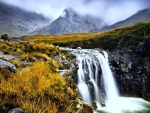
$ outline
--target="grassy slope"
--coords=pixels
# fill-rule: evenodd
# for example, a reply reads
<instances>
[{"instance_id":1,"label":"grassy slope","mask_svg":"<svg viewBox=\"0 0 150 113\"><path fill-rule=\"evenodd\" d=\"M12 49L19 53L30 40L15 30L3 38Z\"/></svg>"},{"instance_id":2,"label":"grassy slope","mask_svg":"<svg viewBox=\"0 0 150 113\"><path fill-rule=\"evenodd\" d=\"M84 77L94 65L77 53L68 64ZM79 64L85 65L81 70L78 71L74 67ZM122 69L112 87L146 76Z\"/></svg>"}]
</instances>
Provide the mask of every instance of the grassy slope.
<instances>
[{"instance_id":1,"label":"grassy slope","mask_svg":"<svg viewBox=\"0 0 150 113\"><path fill-rule=\"evenodd\" d=\"M97 33L85 34L73 34L55 35L44 35L26 36L22 36L35 42L40 42L51 43L55 45L73 47L71 48L75 48L79 46L83 48L101 48L107 50L114 50L115 48L124 49L128 48L132 50L132 51L136 50L140 50L139 51L145 48L147 50L149 49L150 33L150 23L143 23L141 24L137 24L137 25L124 28L120 29L112 30L107 32Z\"/></svg>"},{"instance_id":2,"label":"grassy slope","mask_svg":"<svg viewBox=\"0 0 150 113\"><path fill-rule=\"evenodd\" d=\"M60 75L56 70L59 68L58 62L54 61L51 57L55 56L59 53L63 56L65 56L69 54L67 52L59 49L51 44L37 43L18 42L14 42L0 41L0 51L4 52L8 54L11 54L16 59L11 59L0 57L1 58L10 62L11 62L17 67L18 71L15 73L10 72L9 70L3 67L0 67L0 113L4 113L8 111L7 110L17 106L19 106L27 113L50 113L65 112L66 108L71 104L71 102L75 103L75 105L77 104L76 99L77 96L75 95L73 90L72 89L68 87L68 83Z\"/></svg>"}]
</instances>

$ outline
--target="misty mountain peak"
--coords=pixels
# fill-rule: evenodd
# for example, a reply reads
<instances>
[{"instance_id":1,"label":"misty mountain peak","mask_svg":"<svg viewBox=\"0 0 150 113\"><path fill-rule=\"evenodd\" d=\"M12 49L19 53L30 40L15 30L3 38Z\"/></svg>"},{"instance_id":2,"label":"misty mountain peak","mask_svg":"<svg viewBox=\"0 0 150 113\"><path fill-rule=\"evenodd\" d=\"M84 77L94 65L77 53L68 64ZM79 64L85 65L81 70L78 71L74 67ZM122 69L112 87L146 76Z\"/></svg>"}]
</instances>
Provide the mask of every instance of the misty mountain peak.
<instances>
[{"instance_id":1,"label":"misty mountain peak","mask_svg":"<svg viewBox=\"0 0 150 113\"><path fill-rule=\"evenodd\" d=\"M82 15L78 14L74 9L70 8L65 8L67 9L64 9L62 13L59 18L58 18L49 24L49 25L35 31L33 34L56 34L73 33L81 33L94 32L98 29L100 29L106 25L104 21L102 19L94 17L88 16L89 17Z\"/></svg>"},{"instance_id":2,"label":"misty mountain peak","mask_svg":"<svg viewBox=\"0 0 150 113\"><path fill-rule=\"evenodd\" d=\"M69 17L71 17L77 15L76 11L72 8L68 7L69 8L64 9L61 15L62 18Z\"/></svg>"}]
</instances>

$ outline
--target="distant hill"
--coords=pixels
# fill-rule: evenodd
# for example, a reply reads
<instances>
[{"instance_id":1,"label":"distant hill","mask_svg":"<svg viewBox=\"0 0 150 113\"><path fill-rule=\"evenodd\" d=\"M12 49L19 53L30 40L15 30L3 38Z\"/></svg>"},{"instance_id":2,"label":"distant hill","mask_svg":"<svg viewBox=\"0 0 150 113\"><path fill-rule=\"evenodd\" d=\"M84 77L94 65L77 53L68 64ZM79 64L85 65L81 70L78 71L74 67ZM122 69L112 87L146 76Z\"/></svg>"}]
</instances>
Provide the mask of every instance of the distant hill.
<instances>
[{"instance_id":1,"label":"distant hill","mask_svg":"<svg viewBox=\"0 0 150 113\"><path fill-rule=\"evenodd\" d=\"M97 31L105 31L114 29L126 27L137 23L144 22L145 23L146 21L146 23L150 22L150 8L146 8L146 9L141 10L137 12L137 13L126 19L122 21L116 23L112 25L104 27L103 29Z\"/></svg>"},{"instance_id":2,"label":"distant hill","mask_svg":"<svg viewBox=\"0 0 150 113\"><path fill-rule=\"evenodd\" d=\"M59 18L58 18L48 25L40 29L35 30L33 33L34 34L56 34L73 33L88 33L90 31L94 31L98 29L100 29L105 26L106 26L105 22L102 19L94 17L88 16L90 15L83 16L77 13L74 9L70 8L66 8L62 13Z\"/></svg>"},{"instance_id":3,"label":"distant hill","mask_svg":"<svg viewBox=\"0 0 150 113\"><path fill-rule=\"evenodd\" d=\"M45 25L46 24L48 24L50 20L47 18L46 18L42 15L38 14L34 12L29 12L14 6L6 4L0 1L0 34L5 34L5 33L9 35L10 36L17 36L30 34L32 32L36 29Z\"/></svg>"}]
</instances>

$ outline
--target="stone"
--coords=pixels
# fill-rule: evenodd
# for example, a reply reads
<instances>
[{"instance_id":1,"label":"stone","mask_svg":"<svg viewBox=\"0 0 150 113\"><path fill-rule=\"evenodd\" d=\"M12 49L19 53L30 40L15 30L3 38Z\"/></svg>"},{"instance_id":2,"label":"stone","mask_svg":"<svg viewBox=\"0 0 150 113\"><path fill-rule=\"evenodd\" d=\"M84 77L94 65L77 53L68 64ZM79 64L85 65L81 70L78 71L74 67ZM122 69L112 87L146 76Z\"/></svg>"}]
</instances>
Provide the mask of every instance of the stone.
<instances>
[{"instance_id":1,"label":"stone","mask_svg":"<svg viewBox=\"0 0 150 113\"><path fill-rule=\"evenodd\" d=\"M10 43L11 42L30 42L30 41L24 38L16 37L12 37L8 39Z\"/></svg>"},{"instance_id":2,"label":"stone","mask_svg":"<svg viewBox=\"0 0 150 113\"><path fill-rule=\"evenodd\" d=\"M16 72L17 70L15 66L11 63L7 61L0 59L0 65L1 67L5 67L9 69L11 71Z\"/></svg>"},{"instance_id":3,"label":"stone","mask_svg":"<svg viewBox=\"0 0 150 113\"><path fill-rule=\"evenodd\" d=\"M17 108L10 109L7 113L26 113L19 107L15 107Z\"/></svg>"},{"instance_id":4,"label":"stone","mask_svg":"<svg viewBox=\"0 0 150 113\"><path fill-rule=\"evenodd\" d=\"M82 48L81 47L77 47L77 49L81 50Z\"/></svg>"}]
</instances>

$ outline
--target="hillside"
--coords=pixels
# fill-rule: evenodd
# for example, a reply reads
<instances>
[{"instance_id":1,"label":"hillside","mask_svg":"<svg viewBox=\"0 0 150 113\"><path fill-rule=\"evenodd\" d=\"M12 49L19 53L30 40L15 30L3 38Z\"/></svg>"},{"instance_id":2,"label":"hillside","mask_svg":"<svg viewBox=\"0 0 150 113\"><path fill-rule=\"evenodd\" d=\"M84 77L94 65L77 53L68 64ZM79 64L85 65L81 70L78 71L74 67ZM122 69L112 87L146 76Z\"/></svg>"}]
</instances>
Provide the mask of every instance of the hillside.
<instances>
[{"instance_id":1,"label":"hillside","mask_svg":"<svg viewBox=\"0 0 150 113\"><path fill-rule=\"evenodd\" d=\"M92 33L78 33L72 34L54 35L42 35L28 36L24 36L22 37L39 43L40 42L51 43L56 45L70 47L74 48L78 47L87 48L101 48L105 50L112 50L116 48L122 49L128 47L133 46L133 47L138 49L137 46L140 42L143 43L147 43L146 39L147 40L149 40L150 28L150 23L143 23L139 24L132 26L118 29L109 31L108 32ZM122 40L127 40L125 41ZM124 44L121 44L122 43Z\"/></svg>"},{"instance_id":2,"label":"hillside","mask_svg":"<svg viewBox=\"0 0 150 113\"><path fill-rule=\"evenodd\" d=\"M142 22L148 22L146 23L150 22L150 8L146 8L146 9L141 10L137 12L137 13L122 21L116 23L112 25L108 26L105 27L98 31L106 31L114 29L121 28L129 26Z\"/></svg>"},{"instance_id":3,"label":"hillside","mask_svg":"<svg viewBox=\"0 0 150 113\"><path fill-rule=\"evenodd\" d=\"M1 24L0 29L0 34L8 34L10 36L14 36L14 37L23 35L27 35L28 33L28 35L36 29L45 25L46 24L48 24L50 20L47 18L46 18L42 15L38 14L34 12L29 12L14 6L6 4L0 1L0 26Z\"/></svg>"}]
</instances>

